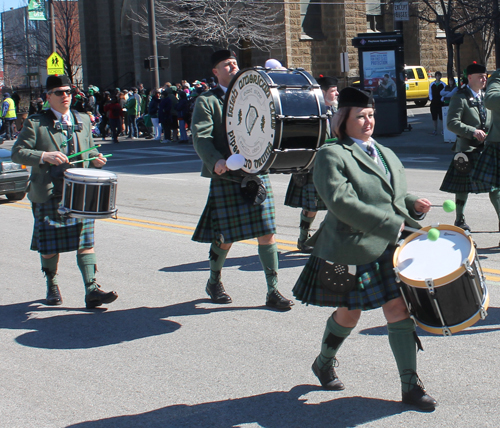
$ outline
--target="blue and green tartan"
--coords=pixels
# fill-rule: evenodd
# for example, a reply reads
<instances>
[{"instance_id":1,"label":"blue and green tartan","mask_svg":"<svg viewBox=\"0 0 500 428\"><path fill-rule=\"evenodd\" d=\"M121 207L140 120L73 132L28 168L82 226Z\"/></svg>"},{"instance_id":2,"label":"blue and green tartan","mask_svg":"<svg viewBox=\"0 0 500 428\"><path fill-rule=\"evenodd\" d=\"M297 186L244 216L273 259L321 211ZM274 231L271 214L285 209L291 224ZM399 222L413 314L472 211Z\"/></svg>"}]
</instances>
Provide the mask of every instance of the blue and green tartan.
<instances>
[{"instance_id":1,"label":"blue and green tartan","mask_svg":"<svg viewBox=\"0 0 500 428\"><path fill-rule=\"evenodd\" d=\"M260 205L253 205L245 200L241 193L241 183L220 179L212 179L206 206L191 240L208 243L217 242L230 243L276 233L274 197L268 174L259 176L266 189L266 200Z\"/></svg>"},{"instance_id":2,"label":"blue and green tartan","mask_svg":"<svg viewBox=\"0 0 500 428\"><path fill-rule=\"evenodd\" d=\"M393 268L393 255L396 248L390 245L378 259L373 262L357 266L357 288L346 294L336 294L321 285L320 276L320 271L323 261L318 257L310 256L292 291L295 297L303 303L320 306L341 307L346 307L350 310L358 309L367 310L378 308L389 301L401 295Z\"/></svg>"},{"instance_id":3,"label":"blue and green tartan","mask_svg":"<svg viewBox=\"0 0 500 428\"><path fill-rule=\"evenodd\" d=\"M327 209L326 206L320 197L313 182L313 172L305 174L307 182L303 186L299 186L295 183L292 174L285 198L284 205L296 208L301 208L307 211L314 212Z\"/></svg>"},{"instance_id":4,"label":"blue and green tartan","mask_svg":"<svg viewBox=\"0 0 500 428\"><path fill-rule=\"evenodd\" d=\"M452 193L486 193L491 191L491 187L479 181L475 181L472 177L475 168L481 155L481 152L467 152L466 154L471 164L472 168L471 172L464 174L456 170L453 159L452 160L441 185L440 190L445 192Z\"/></svg>"},{"instance_id":5,"label":"blue and green tartan","mask_svg":"<svg viewBox=\"0 0 500 428\"><path fill-rule=\"evenodd\" d=\"M479 181L489 188L493 187L496 188L500 188L500 142L488 142L478 161L472 175L473 180Z\"/></svg>"},{"instance_id":6,"label":"blue and green tartan","mask_svg":"<svg viewBox=\"0 0 500 428\"><path fill-rule=\"evenodd\" d=\"M94 248L94 220L90 219L62 218L57 210L59 207L59 199L54 198L45 203L37 203L32 205L34 220L34 227L31 245L31 249L45 255L75 251L81 249Z\"/></svg>"}]
</instances>

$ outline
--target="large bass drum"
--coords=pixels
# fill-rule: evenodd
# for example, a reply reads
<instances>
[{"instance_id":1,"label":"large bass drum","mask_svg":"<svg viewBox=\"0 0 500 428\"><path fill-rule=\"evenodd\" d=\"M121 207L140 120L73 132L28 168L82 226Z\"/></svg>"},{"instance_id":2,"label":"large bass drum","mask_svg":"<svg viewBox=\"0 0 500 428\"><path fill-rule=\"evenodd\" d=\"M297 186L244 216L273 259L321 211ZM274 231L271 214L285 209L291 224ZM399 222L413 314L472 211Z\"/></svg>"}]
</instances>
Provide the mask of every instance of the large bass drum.
<instances>
[{"instance_id":1,"label":"large bass drum","mask_svg":"<svg viewBox=\"0 0 500 428\"><path fill-rule=\"evenodd\" d=\"M319 85L311 75L302 69L265 69L260 67L241 70L232 81L226 93L224 111L227 138L231 154L239 153L247 159L241 170L248 174L277 173L294 173L307 172L312 168L316 152L325 140L327 119L323 95Z\"/></svg>"}]
</instances>

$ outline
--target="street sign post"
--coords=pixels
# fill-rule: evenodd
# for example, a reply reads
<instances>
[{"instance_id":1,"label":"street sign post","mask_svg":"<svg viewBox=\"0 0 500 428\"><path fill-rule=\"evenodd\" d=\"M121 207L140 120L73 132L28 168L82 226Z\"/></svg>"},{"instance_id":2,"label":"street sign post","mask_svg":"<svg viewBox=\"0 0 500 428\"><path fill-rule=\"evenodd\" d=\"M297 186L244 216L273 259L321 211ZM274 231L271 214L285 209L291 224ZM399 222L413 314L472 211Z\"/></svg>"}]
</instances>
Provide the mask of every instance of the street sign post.
<instances>
[{"instance_id":1,"label":"street sign post","mask_svg":"<svg viewBox=\"0 0 500 428\"><path fill-rule=\"evenodd\" d=\"M64 62L62 58L57 52L54 52L48 57L47 62L47 74L50 75L63 75L64 73Z\"/></svg>"}]
</instances>

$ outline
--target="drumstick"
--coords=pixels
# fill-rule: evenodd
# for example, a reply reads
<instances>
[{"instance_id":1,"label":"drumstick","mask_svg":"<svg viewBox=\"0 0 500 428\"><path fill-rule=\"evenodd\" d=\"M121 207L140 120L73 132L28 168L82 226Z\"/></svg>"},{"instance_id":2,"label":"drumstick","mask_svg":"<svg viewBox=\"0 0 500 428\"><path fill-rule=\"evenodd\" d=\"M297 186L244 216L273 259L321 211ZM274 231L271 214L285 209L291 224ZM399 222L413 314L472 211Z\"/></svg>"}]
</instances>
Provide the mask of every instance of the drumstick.
<instances>
[{"instance_id":1,"label":"drumstick","mask_svg":"<svg viewBox=\"0 0 500 428\"><path fill-rule=\"evenodd\" d=\"M68 159L75 157L79 155L87 152L99 147L101 147L101 145L98 145L87 149L73 154L69 156L68 155Z\"/></svg>"},{"instance_id":2,"label":"drumstick","mask_svg":"<svg viewBox=\"0 0 500 428\"><path fill-rule=\"evenodd\" d=\"M92 157L92 158L80 160L72 162L69 163L72 165L77 164L82 162L95 160L99 158L100 157ZM113 155L111 154L107 154L102 156L105 158L110 157Z\"/></svg>"}]
</instances>

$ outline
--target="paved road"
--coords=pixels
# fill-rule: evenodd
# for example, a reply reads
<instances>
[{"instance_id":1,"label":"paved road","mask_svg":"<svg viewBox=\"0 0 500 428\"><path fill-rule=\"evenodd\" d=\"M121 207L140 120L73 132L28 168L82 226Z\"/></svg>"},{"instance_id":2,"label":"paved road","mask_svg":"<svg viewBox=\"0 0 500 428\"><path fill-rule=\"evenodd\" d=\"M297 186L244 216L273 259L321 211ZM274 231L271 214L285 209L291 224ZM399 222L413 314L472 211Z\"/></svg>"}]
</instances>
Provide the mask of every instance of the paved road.
<instances>
[{"instance_id":1,"label":"paved road","mask_svg":"<svg viewBox=\"0 0 500 428\"><path fill-rule=\"evenodd\" d=\"M309 368L319 349L319 343L330 308L309 307L297 303L291 312L283 313L265 309L265 284L254 241L234 244L224 270L224 282L235 303L223 307L211 304L203 290L208 275L207 246L189 240L206 200L208 181L199 176L200 163L190 146L161 145L152 141L123 141L119 145L104 144L100 151L113 154L108 169L118 173L119 219L98 220L96 229L99 281L105 289L116 289L121 297L105 311L83 310L83 289L73 253L61 255L60 276L64 306L52 308L42 305L44 285L37 255L28 250L33 219L27 199L17 203L0 202L3 251L0 309L1 366L0 371L0 426L8 428L47 427L297 427L496 427L500 425L497 409L499 376L498 367L500 309L498 225L486 195L473 195L466 216L475 231L473 235L485 274L490 295L489 317L463 332L447 338L419 331L426 352L419 353L419 373L430 393L441 403L431 415L401 405L397 372L388 344L384 319L380 310L367 312L341 350L338 372L346 386L345 392L322 392ZM451 223L454 218L439 207L450 196L437 191L450 158L449 145L429 138L428 109L414 109L414 129L398 137L379 137L380 141L398 151L407 168L409 191L429 197L435 206L423 224ZM288 297L307 257L295 251L299 211L277 204L280 257L280 289ZM283 201L289 177L274 174L271 180L277 201Z\"/></svg>"}]
</instances>

